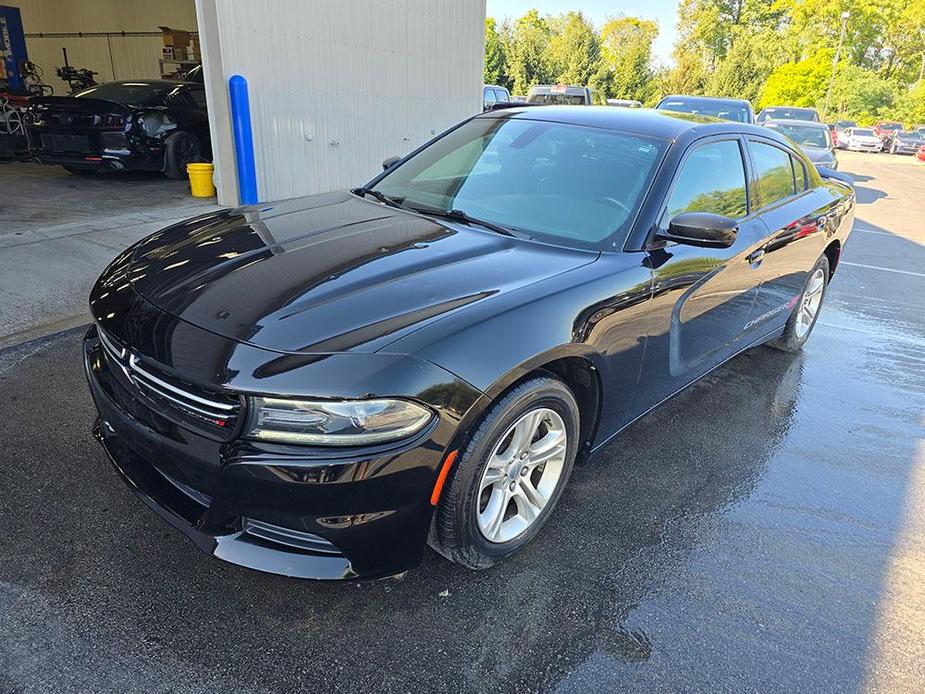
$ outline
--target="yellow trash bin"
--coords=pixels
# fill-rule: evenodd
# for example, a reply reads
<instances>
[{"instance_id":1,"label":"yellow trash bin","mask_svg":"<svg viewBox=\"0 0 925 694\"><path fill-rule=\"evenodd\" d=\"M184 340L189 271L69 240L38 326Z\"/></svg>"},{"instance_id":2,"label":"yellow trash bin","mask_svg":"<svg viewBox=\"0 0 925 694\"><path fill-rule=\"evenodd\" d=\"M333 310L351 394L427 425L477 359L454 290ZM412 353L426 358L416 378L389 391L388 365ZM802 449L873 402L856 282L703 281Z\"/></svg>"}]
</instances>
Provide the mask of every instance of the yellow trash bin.
<instances>
[{"instance_id":1,"label":"yellow trash bin","mask_svg":"<svg viewBox=\"0 0 925 694\"><path fill-rule=\"evenodd\" d=\"M191 163L187 165L187 171L190 183L192 197L201 197L205 198L215 196L216 190L213 184L213 175L214 167L212 163Z\"/></svg>"}]
</instances>

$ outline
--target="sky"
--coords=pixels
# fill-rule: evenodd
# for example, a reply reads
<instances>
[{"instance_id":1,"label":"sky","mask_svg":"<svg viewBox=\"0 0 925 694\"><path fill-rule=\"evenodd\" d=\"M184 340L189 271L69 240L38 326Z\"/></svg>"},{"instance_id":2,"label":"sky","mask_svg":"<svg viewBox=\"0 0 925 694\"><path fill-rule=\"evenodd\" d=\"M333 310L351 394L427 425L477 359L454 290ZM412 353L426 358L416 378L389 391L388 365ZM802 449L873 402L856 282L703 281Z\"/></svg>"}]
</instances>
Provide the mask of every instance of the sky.
<instances>
[{"instance_id":1,"label":"sky","mask_svg":"<svg viewBox=\"0 0 925 694\"><path fill-rule=\"evenodd\" d=\"M638 2L632 3L624 0L487 0L487 16L494 17L500 22L506 17L516 19L530 9L537 9L541 15L552 14L561 14L571 10L579 10L599 29L607 17L622 14L656 20L659 26L659 35L654 46L655 57L664 64L670 64L677 20L678 0L647 0L641 7Z\"/></svg>"}]
</instances>

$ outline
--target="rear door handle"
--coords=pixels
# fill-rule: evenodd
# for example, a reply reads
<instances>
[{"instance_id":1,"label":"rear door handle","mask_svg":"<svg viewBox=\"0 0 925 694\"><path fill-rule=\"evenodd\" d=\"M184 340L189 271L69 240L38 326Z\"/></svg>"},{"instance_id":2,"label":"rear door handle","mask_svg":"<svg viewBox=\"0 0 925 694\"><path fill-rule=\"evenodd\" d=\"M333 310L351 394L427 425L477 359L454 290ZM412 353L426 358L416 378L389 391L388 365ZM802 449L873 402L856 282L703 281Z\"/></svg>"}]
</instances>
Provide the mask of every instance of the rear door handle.
<instances>
[{"instance_id":1,"label":"rear door handle","mask_svg":"<svg viewBox=\"0 0 925 694\"><path fill-rule=\"evenodd\" d=\"M766 253L765 248L759 248L748 255L746 259L750 265L755 266L761 262Z\"/></svg>"}]
</instances>

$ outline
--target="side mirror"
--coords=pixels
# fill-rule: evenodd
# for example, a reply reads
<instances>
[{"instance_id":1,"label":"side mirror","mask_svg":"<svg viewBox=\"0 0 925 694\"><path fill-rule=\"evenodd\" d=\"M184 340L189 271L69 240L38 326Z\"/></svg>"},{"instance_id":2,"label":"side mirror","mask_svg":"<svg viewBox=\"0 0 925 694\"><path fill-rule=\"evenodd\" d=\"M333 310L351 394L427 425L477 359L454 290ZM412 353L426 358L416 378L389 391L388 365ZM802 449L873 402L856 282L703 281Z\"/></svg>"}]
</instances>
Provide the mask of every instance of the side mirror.
<instances>
[{"instance_id":1,"label":"side mirror","mask_svg":"<svg viewBox=\"0 0 925 694\"><path fill-rule=\"evenodd\" d=\"M401 160L401 157L397 156L391 156L382 161L382 167L384 171L389 169Z\"/></svg>"},{"instance_id":2,"label":"side mirror","mask_svg":"<svg viewBox=\"0 0 925 694\"><path fill-rule=\"evenodd\" d=\"M687 212L678 215L671 220L666 234L661 235L662 238L682 244L713 248L725 248L730 246L735 242L738 224L736 220L720 215L703 212Z\"/></svg>"}]
</instances>

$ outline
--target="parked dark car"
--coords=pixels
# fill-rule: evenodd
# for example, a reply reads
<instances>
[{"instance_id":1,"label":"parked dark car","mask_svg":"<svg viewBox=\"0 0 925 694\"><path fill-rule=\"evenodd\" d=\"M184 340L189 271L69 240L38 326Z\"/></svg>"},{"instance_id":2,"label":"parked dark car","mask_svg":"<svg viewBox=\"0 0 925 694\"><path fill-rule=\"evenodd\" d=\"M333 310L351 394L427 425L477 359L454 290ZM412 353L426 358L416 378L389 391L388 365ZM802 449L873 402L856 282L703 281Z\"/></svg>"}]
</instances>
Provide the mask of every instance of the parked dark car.
<instances>
[{"instance_id":1,"label":"parked dark car","mask_svg":"<svg viewBox=\"0 0 925 694\"><path fill-rule=\"evenodd\" d=\"M757 124L763 124L767 120L794 120L820 122L820 118L816 109L807 107L783 106L770 106L762 109L759 113L756 120Z\"/></svg>"},{"instance_id":2,"label":"parked dark car","mask_svg":"<svg viewBox=\"0 0 925 694\"><path fill-rule=\"evenodd\" d=\"M708 116L725 120L751 124L755 123L755 117L751 105L747 100L698 96L672 95L663 98L655 108L659 110L666 110Z\"/></svg>"},{"instance_id":3,"label":"parked dark car","mask_svg":"<svg viewBox=\"0 0 925 694\"><path fill-rule=\"evenodd\" d=\"M907 131L897 131L889 140L888 151L892 154L916 154L921 146L925 143L925 138L921 132Z\"/></svg>"},{"instance_id":4,"label":"parked dark car","mask_svg":"<svg viewBox=\"0 0 925 694\"><path fill-rule=\"evenodd\" d=\"M208 120L204 87L201 83L160 80L112 82L94 86L66 97L45 97L32 100L31 107L34 154L41 163L62 165L70 171L78 173L98 171L103 169L161 171L169 178L179 179L187 177L185 164L211 158Z\"/></svg>"},{"instance_id":5,"label":"parked dark car","mask_svg":"<svg viewBox=\"0 0 925 694\"><path fill-rule=\"evenodd\" d=\"M806 155L815 166L837 170L838 164L830 129L826 124L810 121L788 120L766 120L762 125L791 139Z\"/></svg>"},{"instance_id":6,"label":"parked dark car","mask_svg":"<svg viewBox=\"0 0 925 694\"><path fill-rule=\"evenodd\" d=\"M483 85L483 111L490 110L495 104L502 103L510 103L512 100L510 93L506 87L495 85Z\"/></svg>"},{"instance_id":7,"label":"parked dark car","mask_svg":"<svg viewBox=\"0 0 925 694\"><path fill-rule=\"evenodd\" d=\"M232 563L291 576L336 579L393 575L419 563L427 542L444 556L472 568L489 567L534 538L555 506L576 462L602 448L631 422L736 354L766 342L784 350L799 350L810 335L852 223L855 203L852 187L821 178L804 154L771 129L645 109L550 107L494 110L465 121L400 160L361 188L268 205L215 212L168 227L126 249L103 273L89 297L94 323L84 339L86 373L99 416L95 431L119 473L143 501L207 552Z\"/></svg>"}]
</instances>

